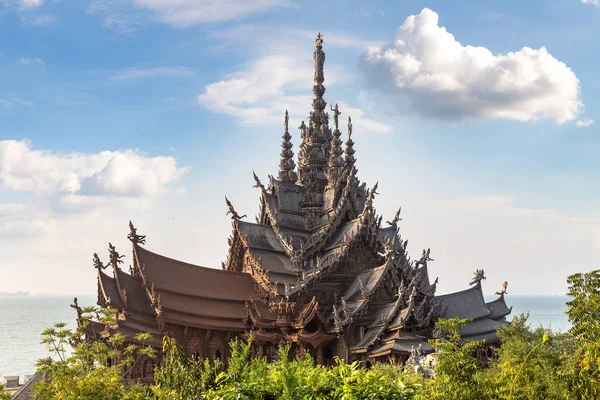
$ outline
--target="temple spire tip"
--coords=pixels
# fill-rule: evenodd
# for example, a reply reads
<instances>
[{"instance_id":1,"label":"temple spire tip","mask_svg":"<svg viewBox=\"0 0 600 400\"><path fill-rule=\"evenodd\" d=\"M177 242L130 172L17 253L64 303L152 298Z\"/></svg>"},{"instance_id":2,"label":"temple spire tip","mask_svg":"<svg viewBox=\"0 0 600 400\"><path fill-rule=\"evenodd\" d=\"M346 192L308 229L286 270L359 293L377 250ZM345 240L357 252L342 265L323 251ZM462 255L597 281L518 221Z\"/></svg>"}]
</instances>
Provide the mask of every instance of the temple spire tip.
<instances>
[{"instance_id":1,"label":"temple spire tip","mask_svg":"<svg viewBox=\"0 0 600 400\"><path fill-rule=\"evenodd\" d=\"M321 33L322 32L319 32L315 40L316 44L317 47L321 47L323 43L323 37Z\"/></svg>"}]
</instances>

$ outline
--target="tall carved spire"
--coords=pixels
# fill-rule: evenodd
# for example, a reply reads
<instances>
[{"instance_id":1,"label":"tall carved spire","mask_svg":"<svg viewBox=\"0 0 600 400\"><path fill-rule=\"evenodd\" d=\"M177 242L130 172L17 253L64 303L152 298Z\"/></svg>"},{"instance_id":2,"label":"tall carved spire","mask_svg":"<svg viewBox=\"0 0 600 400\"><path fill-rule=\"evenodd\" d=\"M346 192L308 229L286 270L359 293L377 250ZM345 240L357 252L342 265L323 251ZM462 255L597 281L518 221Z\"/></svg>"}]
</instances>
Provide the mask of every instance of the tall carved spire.
<instances>
[{"instance_id":1,"label":"tall carved spire","mask_svg":"<svg viewBox=\"0 0 600 400\"><path fill-rule=\"evenodd\" d=\"M326 103L322 97L325 92L324 81L324 70L325 54L322 49L323 38L320 33L316 39L316 48L313 55L314 65L314 77L312 111L309 118L308 128L301 126L303 133L303 143L299 152L298 167L299 183L305 187L310 194L303 203L303 208L310 208L315 210L323 205L323 191L328 182L327 175L331 131L328 126L329 116L325 111Z\"/></svg>"},{"instance_id":2,"label":"tall carved spire","mask_svg":"<svg viewBox=\"0 0 600 400\"><path fill-rule=\"evenodd\" d=\"M317 126L321 124L321 118L324 112L326 105L326 103L323 98L325 92L325 88L323 84L324 80L324 70L325 54L322 49L323 38L320 32L316 39L316 48L313 55L314 65L314 81L313 90L314 96L312 107L313 105L313 116L315 125Z\"/></svg>"},{"instance_id":3,"label":"tall carved spire","mask_svg":"<svg viewBox=\"0 0 600 400\"><path fill-rule=\"evenodd\" d=\"M352 135L352 124L350 116L348 119L348 139L346 143L345 156L345 160L344 164L348 172L351 172L354 168L356 160L354 156L355 152L353 147L354 143L351 137Z\"/></svg>"},{"instance_id":4,"label":"tall carved spire","mask_svg":"<svg viewBox=\"0 0 600 400\"><path fill-rule=\"evenodd\" d=\"M290 183L295 183L297 179L297 175L295 171L295 163L293 159L293 151L291 150L293 146L291 140L291 136L289 133L289 115L286 109L284 122L285 130L284 134L282 137L283 141L281 146L282 148L280 165L279 169L278 178L281 182Z\"/></svg>"},{"instance_id":5,"label":"tall carved spire","mask_svg":"<svg viewBox=\"0 0 600 400\"><path fill-rule=\"evenodd\" d=\"M335 127L331 141L331 145L328 169L328 180L330 186L335 186L337 183L342 173L342 168L344 165L343 152L342 147L341 132L339 129L339 118L340 112L337 103L334 108L331 108L333 115Z\"/></svg>"}]
</instances>

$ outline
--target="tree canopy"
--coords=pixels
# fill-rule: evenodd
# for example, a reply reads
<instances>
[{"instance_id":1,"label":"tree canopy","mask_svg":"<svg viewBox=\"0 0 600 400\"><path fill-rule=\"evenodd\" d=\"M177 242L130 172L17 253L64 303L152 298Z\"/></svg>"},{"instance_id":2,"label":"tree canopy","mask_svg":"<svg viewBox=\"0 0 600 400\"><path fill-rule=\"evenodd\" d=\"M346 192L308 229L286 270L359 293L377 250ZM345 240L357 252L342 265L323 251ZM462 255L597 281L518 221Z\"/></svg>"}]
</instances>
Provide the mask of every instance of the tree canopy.
<instances>
[{"instance_id":1,"label":"tree canopy","mask_svg":"<svg viewBox=\"0 0 600 400\"><path fill-rule=\"evenodd\" d=\"M116 334L104 341L85 342L83 332L92 319L108 322L115 318L111 311L94 307L83 309L81 327L73 333L63 324L57 324L42 333L42 343L47 345L54 357L38 361L38 371L47 373L49 377L36 385L35 392L39 400L60 399L145 399L166 400L203 399L435 399L600 399L600 270L573 275L568 278L570 300L567 304L567 314L572 326L568 333L556 333L544 327L531 328L527 315L518 315L497 331L502 344L495 349L492 358L486 360L484 341L461 341L460 330L470 321L457 319L439 320L436 324L436 338L430 342L435 348L435 375L427 379L419 372L392 364L376 364L368 368L357 362L348 364L338 359L333 367L318 366L308 353L290 358L288 345L279 349L277 360L270 363L264 358L251 356L252 341L231 341L231 356L226 367L220 362L188 357L173 339L164 337L161 367L155 369L155 383L146 386L122 378L143 359L155 358L158 352L149 346L150 334L140 334L135 339L135 344L128 344L123 336ZM72 354L67 354L67 346L77 343Z\"/></svg>"}]
</instances>

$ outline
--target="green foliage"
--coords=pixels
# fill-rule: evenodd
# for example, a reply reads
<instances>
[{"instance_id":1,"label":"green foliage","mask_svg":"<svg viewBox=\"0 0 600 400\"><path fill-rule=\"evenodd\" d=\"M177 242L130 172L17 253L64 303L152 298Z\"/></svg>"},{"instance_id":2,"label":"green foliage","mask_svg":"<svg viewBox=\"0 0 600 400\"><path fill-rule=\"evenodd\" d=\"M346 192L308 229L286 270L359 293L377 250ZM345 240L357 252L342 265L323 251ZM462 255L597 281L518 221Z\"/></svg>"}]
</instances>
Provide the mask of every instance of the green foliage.
<instances>
[{"instance_id":1,"label":"green foliage","mask_svg":"<svg viewBox=\"0 0 600 400\"><path fill-rule=\"evenodd\" d=\"M376 366L369 370L362 368L358 362L347 364L339 360L333 368L316 365L308 353L290 360L289 354L290 346L283 346L278 350L278 360L268 364L265 358L250 358L252 341L244 342L235 340L231 344L231 355L226 369L219 363L213 365L207 361L194 360L186 356L173 340L166 338L164 342L165 360L163 368L157 372L155 379L154 394L158 400L176 399L225 399L280 399L284 400L307 399L413 399L418 388L416 384L407 382L408 377L399 366Z\"/></svg>"},{"instance_id":2,"label":"green foliage","mask_svg":"<svg viewBox=\"0 0 600 400\"><path fill-rule=\"evenodd\" d=\"M419 396L423 399L485 399L485 383L487 379L483 363L479 357L483 349L483 341L471 341L461 342L459 331L471 320L455 318L454 319L440 320L436 323L436 339L430 342L437 351L436 359L435 378L426 380L424 384L424 390Z\"/></svg>"},{"instance_id":3,"label":"green foliage","mask_svg":"<svg viewBox=\"0 0 600 400\"><path fill-rule=\"evenodd\" d=\"M12 396L12 395L7 392L4 391L4 385L0 383L0 400L11 400Z\"/></svg>"},{"instance_id":4,"label":"green foliage","mask_svg":"<svg viewBox=\"0 0 600 400\"><path fill-rule=\"evenodd\" d=\"M77 331L73 332L62 323L56 324L42 333L42 343L46 345L54 358L50 357L37 361L38 372L47 373L49 378L36 384L34 391L39 400L62 399L76 400L91 399L120 399L129 400L145 398L145 388L140 385L125 381L123 377L144 357L155 358L155 351L148 344L152 337L147 334L136 335L135 340L140 344L124 346L125 338L121 335L114 335L105 341L85 342L84 332L94 317L107 322L115 317L107 310L88 308L82 314L83 322ZM67 354L67 346L73 343L78 343L71 356Z\"/></svg>"},{"instance_id":5,"label":"green foliage","mask_svg":"<svg viewBox=\"0 0 600 400\"><path fill-rule=\"evenodd\" d=\"M569 296L573 298L568 304L567 314L573 326L569 332L575 341L574 351L566 366L563 376L573 397L577 399L593 399L600 398L600 269L586 273L580 273L572 275L568 278L569 288Z\"/></svg>"},{"instance_id":6,"label":"green foliage","mask_svg":"<svg viewBox=\"0 0 600 400\"><path fill-rule=\"evenodd\" d=\"M514 317L510 325L505 326L498 330L498 335L502 342L502 346L496 351L497 357L496 361L492 363L489 372L491 389L498 399L530 399L534 398L547 399L565 399L569 398L564 381L560 377L560 372L563 364L573 350L573 340L566 334L555 334L548 330L541 327L532 330L527 322L528 316L523 314Z\"/></svg>"},{"instance_id":7,"label":"green foliage","mask_svg":"<svg viewBox=\"0 0 600 400\"><path fill-rule=\"evenodd\" d=\"M470 321L458 319L440 320L436 323L436 339L431 342L435 349L435 377L427 379L393 364L377 364L368 370L358 362L348 364L338 359L333 367L316 366L308 352L291 358L289 345L280 347L275 362L268 363L265 358L251 357L252 341L231 341L227 367L221 363L187 357L174 339L164 338L162 365L155 373L155 384L147 387L122 379L143 358L157 356L149 344L150 334L137 335L135 344L126 344L124 336L116 334L104 341L85 343L83 333L92 319L108 322L114 321L114 315L106 310L94 308L84 309L84 322L77 332L70 332L63 323L44 330L42 343L46 344L54 357L38 361L38 371L49 373L49 379L36 385L36 394L40 400L55 399L151 399L155 400L220 399L280 399L284 400L311 399L351 400L356 399L492 399L496 400L543 399L600 399L600 271L569 276L570 296L567 314L574 327L567 333L555 333L542 327L530 328L527 315L514 316L512 322L497 330L502 345L495 349L493 358L484 363L484 341L461 341L460 330ZM75 351L69 356L68 345L78 343Z\"/></svg>"}]
</instances>

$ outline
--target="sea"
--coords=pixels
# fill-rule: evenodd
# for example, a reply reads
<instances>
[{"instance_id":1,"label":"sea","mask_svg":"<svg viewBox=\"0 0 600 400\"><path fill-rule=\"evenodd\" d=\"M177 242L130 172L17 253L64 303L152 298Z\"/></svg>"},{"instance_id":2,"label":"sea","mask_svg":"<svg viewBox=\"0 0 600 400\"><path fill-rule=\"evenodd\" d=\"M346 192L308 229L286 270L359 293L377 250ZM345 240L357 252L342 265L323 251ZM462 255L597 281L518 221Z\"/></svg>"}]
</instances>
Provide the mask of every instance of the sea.
<instances>
[{"instance_id":1,"label":"sea","mask_svg":"<svg viewBox=\"0 0 600 400\"><path fill-rule=\"evenodd\" d=\"M42 331L58 322L65 322L70 329L76 329L76 312L69 306L73 301L73 296L43 295L22 295L12 296L0 295L0 376L34 374L36 361L51 355L46 347L40 343ZM555 331L565 332L571 327L565 314L568 297L559 295L535 296L527 296L507 295L506 300L509 306L513 306L512 316L527 312L532 327L542 326L551 328ZM77 295L79 306L95 305L95 296ZM487 302L494 298L486 298Z\"/></svg>"}]
</instances>

